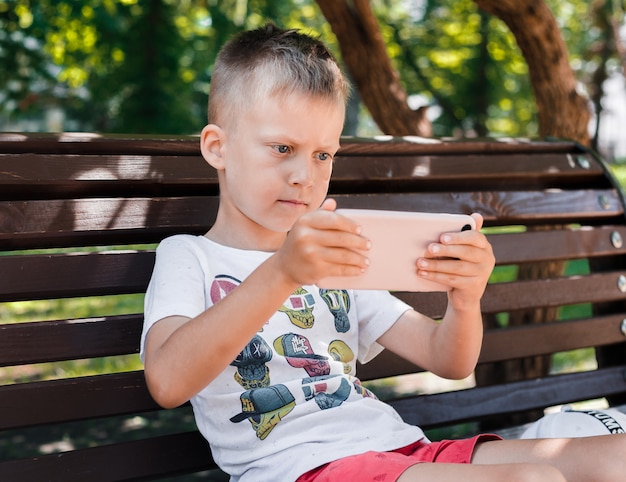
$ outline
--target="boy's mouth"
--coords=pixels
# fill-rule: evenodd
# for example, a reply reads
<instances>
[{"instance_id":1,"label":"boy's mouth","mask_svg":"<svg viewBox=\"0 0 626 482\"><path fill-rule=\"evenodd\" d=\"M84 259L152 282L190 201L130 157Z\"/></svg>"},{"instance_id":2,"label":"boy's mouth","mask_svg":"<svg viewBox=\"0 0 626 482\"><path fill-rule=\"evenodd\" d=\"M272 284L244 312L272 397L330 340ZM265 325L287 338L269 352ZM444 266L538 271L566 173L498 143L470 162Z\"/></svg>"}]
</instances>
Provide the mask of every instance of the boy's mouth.
<instances>
[{"instance_id":1,"label":"boy's mouth","mask_svg":"<svg viewBox=\"0 0 626 482\"><path fill-rule=\"evenodd\" d=\"M304 207L308 206L308 203L305 202L300 200L286 199L288 200L280 200L280 202L286 204L294 206L304 206Z\"/></svg>"}]
</instances>

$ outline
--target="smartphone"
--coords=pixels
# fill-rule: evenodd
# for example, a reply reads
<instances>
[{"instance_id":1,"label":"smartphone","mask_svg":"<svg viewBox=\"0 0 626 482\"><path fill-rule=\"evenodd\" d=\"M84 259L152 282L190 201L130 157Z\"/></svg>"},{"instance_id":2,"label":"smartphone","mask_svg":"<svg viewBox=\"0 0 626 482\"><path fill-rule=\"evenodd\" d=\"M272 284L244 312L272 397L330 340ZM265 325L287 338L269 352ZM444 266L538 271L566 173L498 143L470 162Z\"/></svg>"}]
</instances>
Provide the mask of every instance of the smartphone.
<instances>
[{"instance_id":1,"label":"smartphone","mask_svg":"<svg viewBox=\"0 0 626 482\"><path fill-rule=\"evenodd\" d=\"M417 277L416 260L425 254L428 245L433 242L438 242L443 233L476 229L475 221L471 216L463 214L433 213L353 209L337 209L336 212L352 220L362 227L362 235L371 241L371 249L365 253L369 257L370 264L363 274L355 276L341 276L324 278L318 283L319 287L327 289L381 289L393 291L447 291L447 286Z\"/></svg>"}]
</instances>

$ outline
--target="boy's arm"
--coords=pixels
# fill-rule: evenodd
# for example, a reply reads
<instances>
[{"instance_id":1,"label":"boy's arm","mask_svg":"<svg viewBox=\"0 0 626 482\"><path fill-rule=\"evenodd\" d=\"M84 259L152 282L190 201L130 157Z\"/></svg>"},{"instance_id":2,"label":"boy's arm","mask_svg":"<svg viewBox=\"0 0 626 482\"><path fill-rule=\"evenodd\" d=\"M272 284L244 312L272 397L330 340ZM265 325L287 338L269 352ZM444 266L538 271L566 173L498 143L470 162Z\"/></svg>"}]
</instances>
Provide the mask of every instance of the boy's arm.
<instances>
[{"instance_id":1,"label":"boy's arm","mask_svg":"<svg viewBox=\"0 0 626 482\"><path fill-rule=\"evenodd\" d=\"M478 359L482 342L483 328L480 301L495 262L492 249L485 236L478 231L482 225L482 217L474 214L477 224L476 230L445 234L439 243L431 244L427 257L418 260L418 274L426 278L449 286L447 310L441 322L437 322L426 316L411 310L407 312L378 340L380 344L401 356L438 375L447 378L464 378L472 372Z\"/></svg>"},{"instance_id":2,"label":"boy's arm","mask_svg":"<svg viewBox=\"0 0 626 482\"><path fill-rule=\"evenodd\" d=\"M305 284L312 284L324 276L358 274L365 266L365 258L355 250L365 249L366 240L357 234L357 227L350 221L332 212L333 203L330 210L319 210L305 215L295 224L282 247L263 263L234 290L223 299L193 319L179 316L166 317L154 324L147 334L144 353L146 381L153 398L163 407L173 407L182 404L201 390L229 365L296 288Z\"/></svg>"}]
</instances>

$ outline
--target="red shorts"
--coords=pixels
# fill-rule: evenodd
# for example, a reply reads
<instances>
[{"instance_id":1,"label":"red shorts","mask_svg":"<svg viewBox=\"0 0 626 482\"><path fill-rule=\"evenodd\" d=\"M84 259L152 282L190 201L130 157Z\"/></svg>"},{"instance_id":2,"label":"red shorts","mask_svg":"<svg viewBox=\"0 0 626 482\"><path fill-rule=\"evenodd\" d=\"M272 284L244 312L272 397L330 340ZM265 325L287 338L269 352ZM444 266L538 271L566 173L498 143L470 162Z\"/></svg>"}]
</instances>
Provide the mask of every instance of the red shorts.
<instances>
[{"instance_id":1,"label":"red shorts","mask_svg":"<svg viewBox=\"0 0 626 482\"><path fill-rule=\"evenodd\" d=\"M362 482L371 482L383 480L390 481L396 481L407 468L418 463L430 462L467 464L471 462L472 454L477 443L493 440L500 440L500 436L489 434L483 434L471 438L459 440L445 440L429 443L416 442L405 447L387 452L375 452L371 451L343 458L329 463L309 471L298 478L296 482L325 482L355 480Z\"/></svg>"}]
</instances>

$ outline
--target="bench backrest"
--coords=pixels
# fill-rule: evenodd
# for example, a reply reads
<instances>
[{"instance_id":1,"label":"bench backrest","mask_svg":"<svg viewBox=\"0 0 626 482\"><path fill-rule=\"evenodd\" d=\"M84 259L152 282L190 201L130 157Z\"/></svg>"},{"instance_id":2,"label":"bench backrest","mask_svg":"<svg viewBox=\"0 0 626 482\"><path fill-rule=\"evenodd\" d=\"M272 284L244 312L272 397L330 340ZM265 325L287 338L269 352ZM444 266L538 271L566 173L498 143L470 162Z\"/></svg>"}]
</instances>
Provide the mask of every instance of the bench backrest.
<instances>
[{"instance_id":1,"label":"bench backrest","mask_svg":"<svg viewBox=\"0 0 626 482\"><path fill-rule=\"evenodd\" d=\"M151 274L155 244L172 233L205 233L214 219L218 202L217 174L200 157L197 138L132 137L77 134L44 135L0 134L0 366L8 374L0 393L0 480L120 480L204 470L214 467L206 444L195 430L189 406L162 411L149 396L136 357L142 322L141 298ZM623 196L602 161L572 142L477 141L345 140L336 160L330 191L341 207L440 212L482 212L498 265L481 304L487 329L480 361L479 388L406 397L391 402L407 421L429 428L487 419L498 425L504 416L559 404L604 397L623 403L625 395L626 271L626 226ZM549 375L545 365L511 380L517 364L539 363L548 355L589 347L598 351L599 367L584 367L567 374ZM28 311L28 304L85 297L94 315L73 314L70 319L50 319L38 314L15 323L6 309ZM373 362L358 369L362 380L374 380L421 370L385 352ZM397 294L429 316L441 317L446 305L442 293L401 293ZM98 360L99 371L91 375L75 376L65 360ZM39 379L41 363L59 369L50 379ZM127 300L128 307L113 313L105 300ZM136 370L118 372L116 361L121 357Z\"/></svg>"}]
</instances>

